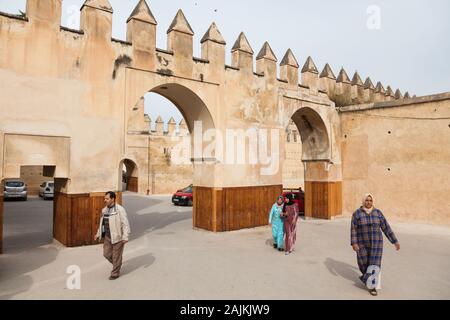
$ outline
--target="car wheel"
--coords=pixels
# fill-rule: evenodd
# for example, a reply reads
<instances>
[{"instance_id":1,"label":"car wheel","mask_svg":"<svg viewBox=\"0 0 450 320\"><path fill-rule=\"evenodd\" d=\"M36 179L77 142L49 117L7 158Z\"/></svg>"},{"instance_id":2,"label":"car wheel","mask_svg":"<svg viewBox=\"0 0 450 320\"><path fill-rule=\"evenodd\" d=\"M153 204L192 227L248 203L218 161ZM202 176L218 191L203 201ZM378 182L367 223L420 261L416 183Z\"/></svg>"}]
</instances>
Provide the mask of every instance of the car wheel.
<instances>
[{"instance_id":1,"label":"car wheel","mask_svg":"<svg viewBox=\"0 0 450 320\"><path fill-rule=\"evenodd\" d=\"M43 199L44 201L48 199L47 197L43 196Z\"/></svg>"},{"instance_id":2,"label":"car wheel","mask_svg":"<svg viewBox=\"0 0 450 320\"><path fill-rule=\"evenodd\" d=\"M193 201L191 200L188 201L188 206L191 207L193 206Z\"/></svg>"}]
</instances>

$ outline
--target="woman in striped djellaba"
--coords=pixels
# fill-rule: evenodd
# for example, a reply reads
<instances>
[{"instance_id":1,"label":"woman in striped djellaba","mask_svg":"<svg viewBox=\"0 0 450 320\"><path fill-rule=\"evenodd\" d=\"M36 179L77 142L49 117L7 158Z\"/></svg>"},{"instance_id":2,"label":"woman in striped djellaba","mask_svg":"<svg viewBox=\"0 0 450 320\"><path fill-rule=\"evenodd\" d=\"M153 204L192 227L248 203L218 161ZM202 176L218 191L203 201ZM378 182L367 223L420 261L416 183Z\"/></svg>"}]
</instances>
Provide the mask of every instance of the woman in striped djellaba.
<instances>
[{"instance_id":1,"label":"woman in striped djellaba","mask_svg":"<svg viewBox=\"0 0 450 320\"><path fill-rule=\"evenodd\" d=\"M361 207L353 213L351 224L351 245L357 254L357 262L362 275L360 279L367 287L371 295L375 296L378 294L376 289L380 289L381 278L380 278L382 254L383 254L383 232L391 243L395 245L397 251L400 250L400 245L394 233L388 223L382 212L373 206L374 200L372 194L366 194L363 199Z\"/></svg>"}]
</instances>

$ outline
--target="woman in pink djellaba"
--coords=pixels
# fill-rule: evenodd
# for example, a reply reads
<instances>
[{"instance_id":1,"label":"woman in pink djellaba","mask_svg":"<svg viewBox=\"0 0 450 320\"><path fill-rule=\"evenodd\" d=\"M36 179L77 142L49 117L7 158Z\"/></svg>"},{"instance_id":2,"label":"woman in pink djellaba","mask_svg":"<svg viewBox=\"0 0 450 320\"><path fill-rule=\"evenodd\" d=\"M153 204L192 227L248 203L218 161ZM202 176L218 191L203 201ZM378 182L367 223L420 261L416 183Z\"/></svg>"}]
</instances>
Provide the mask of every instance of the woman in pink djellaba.
<instances>
[{"instance_id":1,"label":"woman in pink djellaba","mask_svg":"<svg viewBox=\"0 0 450 320\"><path fill-rule=\"evenodd\" d=\"M297 227L297 223L299 215L299 209L297 205L293 200L293 194L287 194L285 198L285 203L283 209L284 222L285 240L285 254L288 255L295 250L296 237Z\"/></svg>"}]
</instances>

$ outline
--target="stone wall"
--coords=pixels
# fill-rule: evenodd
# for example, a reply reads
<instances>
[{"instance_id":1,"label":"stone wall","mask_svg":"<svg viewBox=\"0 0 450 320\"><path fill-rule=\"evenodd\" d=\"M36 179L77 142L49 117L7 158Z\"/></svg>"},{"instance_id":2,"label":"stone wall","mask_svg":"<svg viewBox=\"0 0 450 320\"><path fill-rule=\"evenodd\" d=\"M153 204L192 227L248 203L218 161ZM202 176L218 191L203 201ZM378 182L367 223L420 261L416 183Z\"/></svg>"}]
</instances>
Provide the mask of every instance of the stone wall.
<instances>
[{"instance_id":1,"label":"stone wall","mask_svg":"<svg viewBox=\"0 0 450 320\"><path fill-rule=\"evenodd\" d=\"M149 175L150 194L172 194L178 190L187 187L193 183L193 173L194 169L188 157L184 157L175 159L174 148L184 139L190 140L190 134L183 119L178 125L178 130L176 130L176 124L172 117L167 124L167 130L164 130L164 124L159 116L153 131L150 117L147 121L149 125L150 140L149 157L149 167L150 177ZM180 160L183 162L181 165Z\"/></svg>"},{"instance_id":2,"label":"stone wall","mask_svg":"<svg viewBox=\"0 0 450 320\"><path fill-rule=\"evenodd\" d=\"M450 193L450 93L407 100L341 108L343 179L343 213L348 216L360 205L363 194L369 192L373 193L376 207L380 208L391 220L419 222L450 225L450 204L446 199Z\"/></svg>"},{"instance_id":3,"label":"stone wall","mask_svg":"<svg viewBox=\"0 0 450 320\"><path fill-rule=\"evenodd\" d=\"M290 189L297 189L301 186L303 190L305 189L304 178L304 165L302 161L302 143L301 138L299 134L298 129L295 124L291 121L286 131L285 159L283 167L283 187Z\"/></svg>"},{"instance_id":4,"label":"stone wall","mask_svg":"<svg viewBox=\"0 0 450 320\"><path fill-rule=\"evenodd\" d=\"M193 166L188 164L178 164L171 162L171 154L174 147L184 138L190 139L190 134L183 119L178 125L178 130L176 130L173 118L167 123L163 122L161 117L158 117L155 125L152 124L152 120L146 114L146 121L150 129L150 147L149 151L150 161L150 170L151 174L149 178L150 184L150 194L170 194L180 189L192 184ZM304 166L302 162L302 142L297 128L292 120L286 130L285 160L283 167L283 187L287 188L297 189L301 186L304 190ZM190 161L186 156L182 160L187 163Z\"/></svg>"},{"instance_id":5,"label":"stone wall","mask_svg":"<svg viewBox=\"0 0 450 320\"><path fill-rule=\"evenodd\" d=\"M188 164L183 165L171 163L171 150L179 143L182 138L191 138L184 119L178 125L178 130L173 126L174 122L173 118L167 123L163 123L160 116L158 117L157 124L152 126L152 121L146 114L146 122L149 126L150 140L149 159L151 159L150 164L150 194L170 194L180 189L192 184L193 166ZM283 186L286 188L296 188L300 187L304 188L304 166L302 162L302 151L301 138L295 124L291 121L286 131L286 139L285 160L283 168ZM46 181L52 181L53 177L47 177L43 176L44 166L22 166L20 169L20 178L24 180L28 187L28 194L32 196L37 196L39 192L39 186ZM189 158L183 158L184 161L189 162Z\"/></svg>"},{"instance_id":6,"label":"stone wall","mask_svg":"<svg viewBox=\"0 0 450 320\"><path fill-rule=\"evenodd\" d=\"M145 1L139 1L127 21L127 37L122 40L112 38L113 9L107 0L85 0L80 11L80 30L72 30L61 26L61 0L27 0L26 15L0 14L0 76L2 104L0 114L0 178L19 177L20 167L26 165L55 166L55 189L64 201L58 206L54 224L78 244L89 238L98 196L108 190L120 191L123 161L136 163L136 172L131 177L138 193L144 193L158 183L157 169L164 173L164 161L174 162L174 152L168 147L152 146L156 140L145 128L142 98L148 91L160 94L175 104L183 115L191 132L202 134L210 129L258 132L268 130L275 133L270 142L281 141L280 148L272 153L274 161L253 163L219 159L210 154L194 154L193 184L205 191L195 201L211 203L210 210L194 213L196 226L208 226L208 230L221 230L217 218L225 211L231 220L248 214L234 188L244 188L261 197L266 186L278 191L283 182L282 166L285 152L291 157L292 153L286 145L286 128L292 118L302 137L302 150L305 169L306 216L317 217L341 215L343 203L347 214L359 203L360 194L369 188L385 211L406 219L440 222L448 220L447 206L441 204L448 193L449 156L448 125L432 120L403 119L404 124L391 116L426 118L442 113L445 119L448 106L446 98L415 99L379 82L375 87L369 77L364 81L356 72L351 80L343 68L336 77L327 64L321 74L310 57L302 69L290 48L279 63L267 41L257 55L243 32L231 48L231 66L225 63L227 44L214 22L201 39L201 57L194 57L194 32L182 11L178 11L167 31L167 48L156 48L157 21ZM381 110L381 116L359 119L356 115L370 113L358 107L344 107L365 104ZM168 173L162 180L177 189ZM73 212L77 214L71 225L64 222ZM245 227L258 226L257 222L250 219ZM248 148L239 155L249 158L251 152ZM203 124L202 129L192 130L199 121ZM267 212L271 206L265 204L261 210ZM387 127L393 127L390 134L384 135ZM230 195L228 199L219 198L221 193ZM411 193L418 201L410 202ZM343 178L342 165L347 169Z\"/></svg>"},{"instance_id":7,"label":"stone wall","mask_svg":"<svg viewBox=\"0 0 450 320\"><path fill-rule=\"evenodd\" d=\"M22 166L20 170L20 177L27 185L28 192L28 196L37 196L39 193L39 188L42 183L46 181L53 181L53 178L49 177L46 177L43 175L44 171L44 166Z\"/></svg>"}]
</instances>

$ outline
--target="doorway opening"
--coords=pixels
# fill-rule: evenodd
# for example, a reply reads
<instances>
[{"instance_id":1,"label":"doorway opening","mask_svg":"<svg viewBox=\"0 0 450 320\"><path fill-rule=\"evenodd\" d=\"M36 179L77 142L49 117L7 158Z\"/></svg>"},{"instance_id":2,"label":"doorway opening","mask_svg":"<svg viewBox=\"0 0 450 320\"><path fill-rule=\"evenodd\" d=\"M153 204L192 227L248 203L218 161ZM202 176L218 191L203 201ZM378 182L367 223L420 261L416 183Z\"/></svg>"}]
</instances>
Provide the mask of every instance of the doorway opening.
<instances>
[{"instance_id":1,"label":"doorway opening","mask_svg":"<svg viewBox=\"0 0 450 320\"><path fill-rule=\"evenodd\" d=\"M182 113L175 104L165 97L160 94L153 92L149 92L144 95L146 120L148 121L149 139L148 161L149 181L149 194L157 195L172 194L193 184L193 173L194 169L189 152L189 148L191 140L191 134L186 120Z\"/></svg>"},{"instance_id":2,"label":"doorway opening","mask_svg":"<svg viewBox=\"0 0 450 320\"><path fill-rule=\"evenodd\" d=\"M294 201L298 205L301 216L305 215L305 196L304 192L305 188L305 181L304 177L305 173L305 167L302 161L302 141L297 127L292 119L291 119L286 129L285 140L285 144L284 163L282 172L283 190L283 195L292 194Z\"/></svg>"},{"instance_id":3,"label":"doorway opening","mask_svg":"<svg viewBox=\"0 0 450 320\"><path fill-rule=\"evenodd\" d=\"M122 160L119 166L121 168L122 186L122 191L127 191L136 193L138 192L139 178L138 170L137 166L135 162L129 159L126 159Z\"/></svg>"},{"instance_id":4,"label":"doorway opening","mask_svg":"<svg viewBox=\"0 0 450 320\"><path fill-rule=\"evenodd\" d=\"M3 243L3 253L12 253L19 252L39 247L53 242L54 217L54 178L55 166L34 166L20 166L20 176L17 178L8 178L3 181L4 188L3 193L4 199L3 224L4 222Z\"/></svg>"},{"instance_id":5,"label":"doorway opening","mask_svg":"<svg viewBox=\"0 0 450 320\"><path fill-rule=\"evenodd\" d=\"M304 107L297 110L293 115L288 128L291 134L288 138L286 150L287 166L284 170L289 173L291 169L291 175L287 174L287 182L292 184L293 180L295 184L300 184L303 179L304 212L306 217L310 217L322 219L329 219L341 213L341 204L342 182L333 180L335 172L332 172L333 168L331 160L331 145L327 127L321 115L314 109L308 107ZM297 146L295 142L297 132L301 142ZM296 172L299 181L294 181L292 172ZM303 170L303 176L298 172Z\"/></svg>"}]
</instances>

